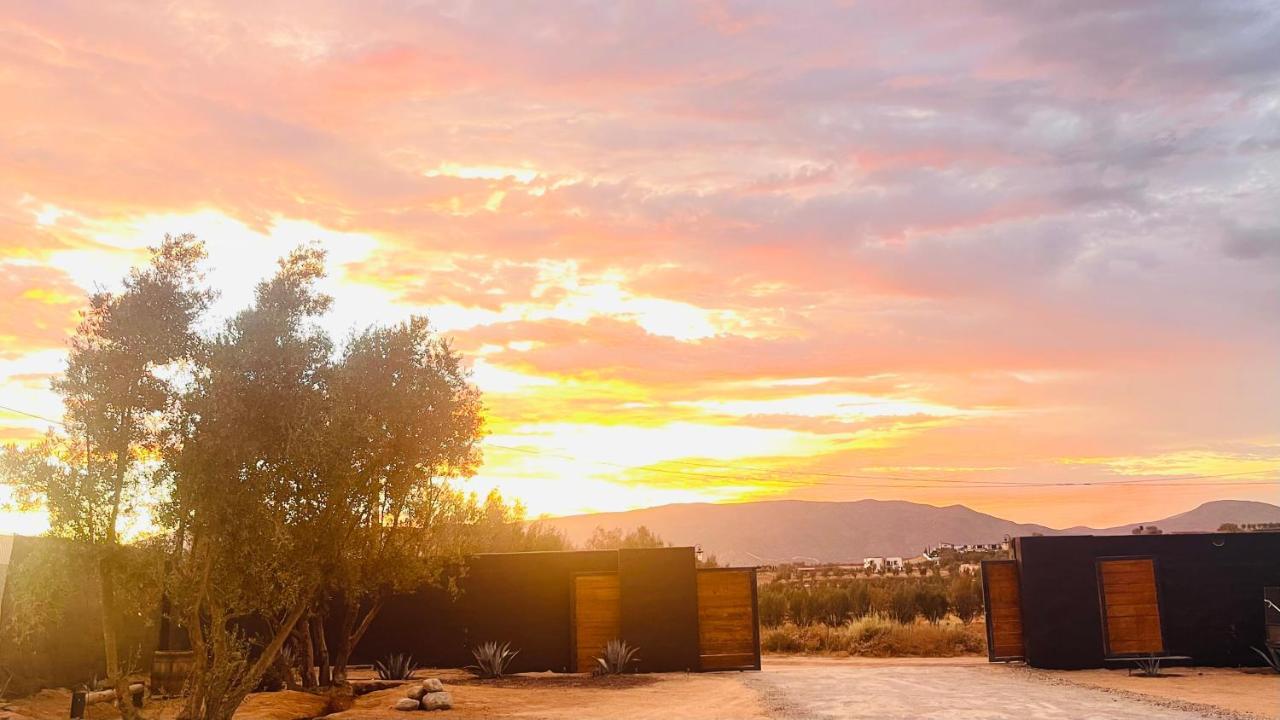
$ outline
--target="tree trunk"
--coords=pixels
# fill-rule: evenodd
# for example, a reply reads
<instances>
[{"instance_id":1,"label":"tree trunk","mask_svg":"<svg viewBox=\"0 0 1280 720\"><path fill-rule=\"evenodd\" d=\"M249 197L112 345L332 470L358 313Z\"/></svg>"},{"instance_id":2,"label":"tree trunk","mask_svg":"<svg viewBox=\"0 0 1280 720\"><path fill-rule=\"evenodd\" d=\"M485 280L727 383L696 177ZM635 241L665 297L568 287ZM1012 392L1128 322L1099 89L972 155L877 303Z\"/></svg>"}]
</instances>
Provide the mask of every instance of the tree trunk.
<instances>
[{"instance_id":1,"label":"tree trunk","mask_svg":"<svg viewBox=\"0 0 1280 720\"><path fill-rule=\"evenodd\" d=\"M347 680L346 669L353 645L351 639L358 607L358 602L354 608L350 602L344 602L340 626L337 634L332 669L332 680L335 685L345 684Z\"/></svg>"},{"instance_id":2,"label":"tree trunk","mask_svg":"<svg viewBox=\"0 0 1280 720\"><path fill-rule=\"evenodd\" d=\"M208 677L195 678L197 691L187 699L186 707L181 717L185 720L230 720L249 693L259 684L266 670L275 662L284 643L306 610L302 605L290 613L254 662L250 664L236 653L228 639L231 633L227 626L227 614L216 603L210 602L208 629L210 638L208 643L201 641L201 645L211 652L205 658L197 657L195 667L202 670L204 676L212 675L213 682L207 682Z\"/></svg>"},{"instance_id":3,"label":"tree trunk","mask_svg":"<svg viewBox=\"0 0 1280 720\"><path fill-rule=\"evenodd\" d=\"M301 681L304 689L314 689L316 685L314 645L312 641L309 618L303 618L298 624L295 634L298 639L299 654L302 673Z\"/></svg>"},{"instance_id":4,"label":"tree trunk","mask_svg":"<svg viewBox=\"0 0 1280 720\"><path fill-rule=\"evenodd\" d=\"M359 603L348 604L344 615L343 630L334 665L334 680L335 684L346 682L346 669L350 656L382 608L385 600L384 596L379 595L374 601L370 608L357 625L355 621L359 613Z\"/></svg>"},{"instance_id":5,"label":"tree trunk","mask_svg":"<svg viewBox=\"0 0 1280 720\"><path fill-rule=\"evenodd\" d=\"M315 637L318 671L318 684L322 687L329 687L332 683L329 652L327 646L325 635L324 618L319 615L312 615L315 620L313 624L313 633Z\"/></svg>"},{"instance_id":6,"label":"tree trunk","mask_svg":"<svg viewBox=\"0 0 1280 720\"><path fill-rule=\"evenodd\" d=\"M122 500L124 480L129 460L127 444L115 450L115 460L112 501L106 532L105 553L99 560L102 622L107 675L117 693L117 705L123 720L136 720L138 714L131 702L128 688L129 682L120 665L116 626L119 616L114 594L113 569L118 543L116 525ZM122 427L125 421L123 410L119 419Z\"/></svg>"},{"instance_id":7,"label":"tree trunk","mask_svg":"<svg viewBox=\"0 0 1280 720\"><path fill-rule=\"evenodd\" d=\"M107 675L116 693L116 703L124 720L136 720L137 712L130 701L129 682L120 665L118 639L116 633L117 608L114 595L114 587L111 576L111 547L99 560L99 573L103 636Z\"/></svg>"}]
</instances>

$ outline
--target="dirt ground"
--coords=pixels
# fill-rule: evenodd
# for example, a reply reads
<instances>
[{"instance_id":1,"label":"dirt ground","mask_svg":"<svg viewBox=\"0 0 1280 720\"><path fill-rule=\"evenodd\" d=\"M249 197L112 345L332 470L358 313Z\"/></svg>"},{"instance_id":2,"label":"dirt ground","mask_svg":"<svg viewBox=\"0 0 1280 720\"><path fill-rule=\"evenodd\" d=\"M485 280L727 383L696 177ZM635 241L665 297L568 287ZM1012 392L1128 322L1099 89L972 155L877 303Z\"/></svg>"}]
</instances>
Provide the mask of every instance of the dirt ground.
<instances>
[{"instance_id":1,"label":"dirt ground","mask_svg":"<svg viewBox=\"0 0 1280 720\"><path fill-rule=\"evenodd\" d=\"M429 673L440 678L453 695L455 708L447 713L439 713L440 718L520 718L530 720L572 718L607 720L666 720L675 717L715 720L722 719L763 720L769 717L755 692L743 686L738 673L702 674L671 673L604 678L550 673L531 673L496 681L480 681L456 670ZM390 705L405 693L399 688L358 697L352 709L329 716L325 720L404 720L406 714L389 709Z\"/></svg>"},{"instance_id":2,"label":"dirt ground","mask_svg":"<svg viewBox=\"0 0 1280 720\"><path fill-rule=\"evenodd\" d=\"M815 663L798 657L781 660L766 659L764 671L746 678L746 685L761 693L775 717L824 719L871 720L943 719L950 720L1150 720L1153 716L1167 720L1205 720L1209 714L1156 706L1142 699L1062 682L1054 682L1016 667L993 665L977 659L938 660L932 662L827 658Z\"/></svg>"},{"instance_id":3,"label":"dirt ground","mask_svg":"<svg viewBox=\"0 0 1280 720\"><path fill-rule=\"evenodd\" d=\"M1170 669L1166 678L1127 677L1124 671L1056 672L989 664L981 658L865 658L766 656L761 673L657 674L607 678L547 673L524 674L498 681L479 681L458 670L420 671L419 677L438 676L454 696L455 709L441 713L404 713L390 709L404 691L396 687L355 698L351 706L336 713L327 698L293 691L252 695L236 715L236 720L402 720L406 718L578 718L608 720L664 720L675 717L693 720L792 718L999 720L1150 720L1197 720L1229 718L1261 718L1280 720L1280 676L1226 669ZM9 703L13 711L32 720L66 719L71 693L53 690ZM150 720L172 720L178 707L172 700L149 703L144 716ZM107 705L91 706L88 720L115 720L119 715Z\"/></svg>"},{"instance_id":4,"label":"dirt ground","mask_svg":"<svg viewBox=\"0 0 1280 720\"><path fill-rule=\"evenodd\" d=\"M237 711L235 720L309 720L325 713L328 703L328 699L308 693L284 691L275 693L263 693L251 695ZM20 716L32 720L63 720L69 716L71 694L68 689L43 690L36 695L11 701L5 704ZM172 720L177 714L180 704L171 700L155 700L147 703L142 716L148 720ZM88 706L85 720L119 720L120 714L111 704L102 703ZM0 720L4 720L4 714L0 711Z\"/></svg>"},{"instance_id":5,"label":"dirt ground","mask_svg":"<svg viewBox=\"0 0 1280 720\"><path fill-rule=\"evenodd\" d=\"M235 715L236 720L310 720L321 716L327 720L405 720L409 718L519 718L527 720L573 718L608 720L667 720L674 716L705 720L764 720L769 717L756 693L742 685L739 673L699 674L676 673L637 675L607 678L549 673L528 673L497 681L480 681L459 670L420 671L417 677L439 677L453 696L456 708L445 713L404 713L390 708L396 699L404 696L404 688L383 690L355 698L352 708L325 716L327 699L301 692L262 693L251 696ZM71 695L66 690L51 690L11 703L14 710L32 720L66 719ZM151 702L145 711L146 720L171 720L177 713L177 703L170 701ZM119 715L110 705L92 705L86 720L118 720Z\"/></svg>"},{"instance_id":6,"label":"dirt ground","mask_svg":"<svg viewBox=\"0 0 1280 720\"><path fill-rule=\"evenodd\" d=\"M1215 707L1243 715L1274 720L1280 720L1280 674L1253 669L1247 671L1227 668L1178 668L1166 668L1159 677L1149 678L1136 674L1129 676L1125 670L1035 671L1064 682L1116 692L1131 693L1168 702Z\"/></svg>"}]
</instances>

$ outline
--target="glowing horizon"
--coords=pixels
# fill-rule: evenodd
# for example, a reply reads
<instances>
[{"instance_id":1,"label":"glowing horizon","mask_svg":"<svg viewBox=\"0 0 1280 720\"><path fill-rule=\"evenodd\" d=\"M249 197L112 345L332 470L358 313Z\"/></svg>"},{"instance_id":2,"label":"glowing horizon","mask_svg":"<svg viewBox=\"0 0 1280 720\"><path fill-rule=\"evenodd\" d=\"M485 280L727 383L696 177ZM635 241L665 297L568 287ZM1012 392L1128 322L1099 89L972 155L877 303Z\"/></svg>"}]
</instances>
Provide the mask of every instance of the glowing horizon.
<instances>
[{"instance_id":1,"label":"glowing horizon","mask_svg":"<svg viewBox=\"0 0 1280 720\"><path fill-rule=\"evenodd\" d=\"M690 501L901 499L940 505L958 503L1013 520L1061 527L1149 521L1217 498L1280 502L1280 333L1280 135L1280 58L1263 52L1280 14L1265 6L1064 10L949 4L929 11L816 2L787 9L719 1L671 7L588 5L572 15L539 14L531 5L349 8L337 3L180 5L141 11L107 2L63 14L40 3L20 2L0 21L3 175L0 185L0 404L57 419L62 407L49 388L88 290L113 286L166 233L194 232L208 244L218 319L243 305L276 258L304 241L330 251L333 335L422 312L469 358L489 412L486 465L462 487L522 499L532 515L606 511ZM0 442L31 442L48 423L0 409ZM0 512L0 532L39 527L39 516ZM1089 483L1204 476L1198 482Z\"/></svg>"}]
</instances>

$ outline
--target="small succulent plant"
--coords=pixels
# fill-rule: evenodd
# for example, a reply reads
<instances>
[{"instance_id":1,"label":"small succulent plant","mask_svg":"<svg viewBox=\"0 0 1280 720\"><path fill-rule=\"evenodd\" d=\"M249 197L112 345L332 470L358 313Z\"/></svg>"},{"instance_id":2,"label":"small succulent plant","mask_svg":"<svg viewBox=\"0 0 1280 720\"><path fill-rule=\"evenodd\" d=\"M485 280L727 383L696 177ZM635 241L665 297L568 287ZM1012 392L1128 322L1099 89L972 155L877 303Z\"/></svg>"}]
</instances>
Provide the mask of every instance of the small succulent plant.
<instances>
[{"instance_id":1,"label":"small succulent plant","mask_svg":"<svg viewBox=\"0 0 1280 720\"><path fill-rule=\"evenodd\" d=\"M503 677L511 661L520 651L511 649L510 643L499 643L495 641L490 641L473 648L471 652L477 663L465 668L481 679L497 679Z\"/></svg>"},{"instance_id":2,"label":"small succulent plant","mask_svg":"<svg viewBox=\"0 0 1280 720\"><path fill-rule=\"evenodd\" d=\"M631 646L625 641L615 639L608 642L604 648L602 656L595 658L597 665L594 671L595 675L615 675L627 672L633 664L639 661L638 654L639 648Z\"/></svg>"}]
</instances>

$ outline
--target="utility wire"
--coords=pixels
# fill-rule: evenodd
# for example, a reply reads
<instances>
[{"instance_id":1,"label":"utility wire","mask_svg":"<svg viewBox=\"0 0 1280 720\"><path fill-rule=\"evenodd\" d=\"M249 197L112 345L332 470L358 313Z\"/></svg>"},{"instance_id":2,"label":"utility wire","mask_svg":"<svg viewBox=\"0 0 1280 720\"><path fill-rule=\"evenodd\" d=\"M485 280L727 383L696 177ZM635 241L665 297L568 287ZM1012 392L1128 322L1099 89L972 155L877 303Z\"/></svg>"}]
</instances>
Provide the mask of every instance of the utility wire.
<instances>
[{"instance_id":1,"label":"utility wire","mask_svg":"<svg viewBox=\"0 0 1280 720\"><path fill-rule=\"evenodd\" d=\"M883 484L851 483L815 480L809 481L753 476L692 472L640 465L628 465L601 460L579 458L565 453L543 451L489 443L488 447L539 456L557 457L577 462L592 463L629 470L666 474L705 479L720 479L800 485L804 486L819 485L872 488L911 488L934 489L949 487L962 488L1066 487L1131 485L1141 481L1132 479L1070 482L1038 482L1034 483L969 481L955 478L910 478L902 476L866 476L825 473L820 475L854 479L901 480L918 483L931 482L940 484L917 484L887 483ZM1273 484L1277 481L1212 483L1176 482L1248 475L1258 475L1272 471L1278 468L1269 468L1264 470L1204 475L1158 477L1142 479L1144 487L1263 485ZM729 465L719 466L708 464L702 466L734 469ZM803 471L791 471L791 474L803 474ZM758 472L772 472L759 468Z\"/></svg>"},{"instance_id":2,"label":"utility wire","mask_svg":"<svg viewBox=\"0 0 1280 720\"><path fill-rule=\"evenodd\" d=\"M601 460L579 458L565 453L553 452L488 443L487 447L538 456L556 457L582 463L592 463L627 470L656 473L703 479L717 479L806 486L821 485L840 487L934 489L946 487L967 489L988 488L1119 486L1141 484L1145 487L1197 487L1252 486L1276 484L1276 478L1253 482L1199 483L1189 481L1263 474L1280 468L1269 468L1264 470L1188 476L1171 476L1135 479L1070 482L1035 482L1031 483L970 481L958 478L932 478L886 475L869 475L772 469L748 466L722 465L675 460L661 462L714 469L738 470L766 474L783 474L844 479L898 481L878 484L809 480L789 480L783 478L682 471L643 465L629 465ZM0 409L65 427L64 422L1 404ZM902 484L903 482L936 484Z\"/></svg>"}]
</instances>

